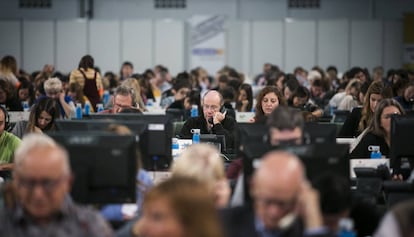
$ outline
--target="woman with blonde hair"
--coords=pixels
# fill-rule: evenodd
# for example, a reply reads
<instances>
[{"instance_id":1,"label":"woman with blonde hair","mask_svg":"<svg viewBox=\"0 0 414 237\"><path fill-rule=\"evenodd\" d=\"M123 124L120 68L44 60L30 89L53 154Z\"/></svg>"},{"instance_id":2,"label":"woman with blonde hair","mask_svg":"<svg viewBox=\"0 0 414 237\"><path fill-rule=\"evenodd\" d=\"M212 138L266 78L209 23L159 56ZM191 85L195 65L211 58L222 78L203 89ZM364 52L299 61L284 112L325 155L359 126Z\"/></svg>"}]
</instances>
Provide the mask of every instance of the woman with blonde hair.
<instances>
[{"instance_id":1,"label":"woman with blonde hair","mask_svg":"<svg viewBox=\"0 0 414 237\"><path fill-rule=\"evenodd\" d=\"M20 84L19 80L17 78L18 71L17 67L17 63L16 59L13 56L7 55L0 60L0 80L4 80L16 87Z\"/></svg>"},{"instance_id":2,"label":"woman with blonde hair","mask_svg":"<svg viewBox=\"0 0 414 237\"><path fill-rule=\"evenodd\" d=\"M144 199L142 217L132 226L132 236L163 237L167 236L172 237L223 237L222 229L219 222L218 213L215 208L213 201L206 193L207 188L204 183L194 178L174 176L156 186L146 194Z\"/></svg>"},{"instance_id":3,"label":"woman with blonde hair","mask_svg":"<svg viewBox=\"0 0 414 237\"><path fill-rule=\"evenodd\" d=\"M145 105L141 96L141 88L138 81L134 78L128 78L124 80L123 80L121 84L129 88L131 88L134 90L135 94L135 100L138 106L141 111L145 111L146 109Z\"/></svg>"},{"instance_id":4,"label":"woman with blonde hair","mask_svg":"<svg viewBox=\"0 0 414 237\"><path fill-rule=\"evenodd\" d=\"M224 163L217 149L211 145L205 144L197 144L189 147L177 158L174 161L171 171L173 177L180 176L191 177L203 182L206 184L209 190L214 196L216 207L221 208L226 207L228 203L231 192L229 184L225 174Z\"/></svg>"}]
</instances>

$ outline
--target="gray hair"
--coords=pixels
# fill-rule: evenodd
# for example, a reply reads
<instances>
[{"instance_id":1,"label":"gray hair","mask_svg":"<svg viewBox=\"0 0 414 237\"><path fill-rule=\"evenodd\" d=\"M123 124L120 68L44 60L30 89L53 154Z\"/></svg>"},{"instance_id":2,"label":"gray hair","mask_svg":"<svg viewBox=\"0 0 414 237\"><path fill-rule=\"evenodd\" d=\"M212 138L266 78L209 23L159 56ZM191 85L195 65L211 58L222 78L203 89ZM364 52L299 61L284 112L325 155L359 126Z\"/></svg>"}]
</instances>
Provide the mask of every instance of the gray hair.
<instances>
[{"instance_id":1,"label":"gray hair","mask_svg":"<svg viewBox=\"0 0 414 237\"><path fill-rule=\"evenodd\" d=\"M15 153L14 160L15 170L19 168L27 157L33 150L38 149L50 148L59 150L62 154L63 164L63 172L66 174L70 174L70 168L67 151L62 147L56 143L53 139L48 136L44 134L32 133L25 136L17 149Z\"/></svg>"},{"instance_id":2,"label":"gray hair","mask_svg":"<svg viewBox=\"0 0 414 237\"><path fill-rule=\"evenodd\" d=\"M56 77L52 78L50 78L44 82L44 89L46 93L52 92L53 91L57 91L57 92L62 90L62 83L60 79Z\"/></svg>"},{"instance_id":3,"label":"gray hair","mask_svg":"<svg viewBox=\"0 0 414 237\"><path fill-rule=\"evenodd\" d=\"M132 100L132 106L136 107L137 104L135 90L132 88L123 84L122 84L116 88L114 95L114 98L116 95L129 96L130 96Z\"/></svg>"}]
</instances>

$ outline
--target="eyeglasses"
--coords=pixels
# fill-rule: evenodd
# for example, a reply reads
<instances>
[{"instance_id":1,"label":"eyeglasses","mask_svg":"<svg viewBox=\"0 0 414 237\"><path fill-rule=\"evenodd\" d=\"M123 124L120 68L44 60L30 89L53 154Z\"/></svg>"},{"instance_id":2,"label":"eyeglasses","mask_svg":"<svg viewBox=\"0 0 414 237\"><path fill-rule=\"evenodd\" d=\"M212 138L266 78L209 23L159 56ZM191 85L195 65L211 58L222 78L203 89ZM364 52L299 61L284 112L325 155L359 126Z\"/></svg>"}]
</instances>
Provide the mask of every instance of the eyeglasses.
<instances>
[{"instance_id":1,"label":"eyeglasses","mask_svg":"<svg viewBox=\"0 0 414 237\"><path fill-rule=\"evenodd\" d=\"M296 202L296 199L285 201L275 199L267 198L261 198L257 197L256 196L255 201L262 205L266 207L275 206L283 210L287 210L293 207Z\"/></svg>"},{"instance_id":2,"label":"eyeglasses","mask_svg":"<svg viewBox=\"0 0 414 237\"><path fill-rule=\"evenodd\" d=\"M205 105L204 103L203 108L204 110L208 110L209 109L214 110L218 110L219 108L219 106L215 105Z\"/></svg>"},{"instance_id":3,"label":"eyeglasses","mask_svg":"<svg viewBox=\"0 0 414 237\"><path fill-rule=\"evenodd\" d=\"M18 179L18 186L32 192L38 184L46 193L49 193L53 192L60 183L67 178L67 176L63 176L56 179L51 179L47 178L41 179L36 179L20 177Z\"/></svg>"}]
</instances>

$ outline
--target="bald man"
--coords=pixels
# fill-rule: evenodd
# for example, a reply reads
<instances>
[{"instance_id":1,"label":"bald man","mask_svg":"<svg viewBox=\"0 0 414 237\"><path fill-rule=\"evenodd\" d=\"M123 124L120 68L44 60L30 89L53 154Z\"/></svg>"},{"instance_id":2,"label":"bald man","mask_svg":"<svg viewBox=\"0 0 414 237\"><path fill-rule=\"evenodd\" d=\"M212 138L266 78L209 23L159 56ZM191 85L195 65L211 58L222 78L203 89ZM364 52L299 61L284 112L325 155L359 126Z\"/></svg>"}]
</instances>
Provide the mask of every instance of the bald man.
<instances>
[{"instance_id":1,"label":"bald man","mask_svg":"<svg viewBox=\"0 0 414 237\"><path fill-rule=\"evenodd\" d=\"M189 118L185 123L181 129L180 136L184 138L191 138L192 136L191 129L200 129L201 134L212 134L223 135L225 136L227 148L234 148L234 140L236 129L236 123L234 119L230 117L226 116L226 112L221 111L222 107L224 103L222 95L217 91L211 90L206 92L204 96L202 101L202 105L203 113L198 117Z\"/></svg>"},{"instance_id":2,"label":"bald man","mask_svg":"<svg viewBox=\"0 0 414 237\"><path fill-rule=\"evenodd\" d=\"M58 145L50 138L43 134L30 134L24 138L15 154L13 177L13 183L3 186L4 202L0 207L0 236L60 236L64 237L71 236L112 236L112 231L105 221L94 211L88 208L82 208L74 204L70 199L69 195L72 177L66 151Z\"/></svg>"},{"instance_id":3,"label":"bald man","mask_svg":"<svg viewBox=\"0 0 414 237\"><path fill-rule=\"evenodd\" d=\"M251 207L236 207L223 211L224 227L227 231L227 237L262 236L286 237L295 236L331 236L327 233L327 229L323 227L323 221L321 212L319 206L319 199L318 194L310 185L306 179L303 166L300 160L294 155L290 153L281 151L274 151L266 154L262 159L259 166L252 177L250 190L253 201Z\"/></svg>"}]
</instances>

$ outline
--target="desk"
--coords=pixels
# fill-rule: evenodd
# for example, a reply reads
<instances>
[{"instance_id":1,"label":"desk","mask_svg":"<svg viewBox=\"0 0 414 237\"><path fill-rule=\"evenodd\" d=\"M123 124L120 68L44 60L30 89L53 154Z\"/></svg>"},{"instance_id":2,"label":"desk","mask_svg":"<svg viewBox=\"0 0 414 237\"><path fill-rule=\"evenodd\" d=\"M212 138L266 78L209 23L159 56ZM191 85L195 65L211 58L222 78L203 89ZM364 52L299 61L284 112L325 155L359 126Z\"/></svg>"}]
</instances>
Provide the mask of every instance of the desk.
<instances>
[{"instance_id":1,"label":"desk","mask_svg":"<svg viewBox=\"0 0 414 237\"><path fill-rule=\"evenodd\" d=\"M351 178L356 178L356 176L354 170L355 167L368 168L376 168L380 165L386 165L389 169L390 165L390 160L387 158L377 159L373 159L368 158L364 159L350 159L350 174Z\"/></svg>"},{"instance_id":2,"label":"desk","mask_svg":"<svg viewBox=\"0 0 414 237\"><path fill-rule=\"evenodd\" d=\"M169 171L147 171L151 178L155 185L171 177L171 172Z\"/></svg>"},{"instance_id":3,"label":"desk","mask_svg":"<svg viewBox=\"0 0 414 237\"><path fill-rule=\"evenodd\" d=\"M16 123L20 121L28 121L30 116L30 112L26 111L10 111L8 112L10 119L10 123Z\"/></svg>"}]
</instances>

